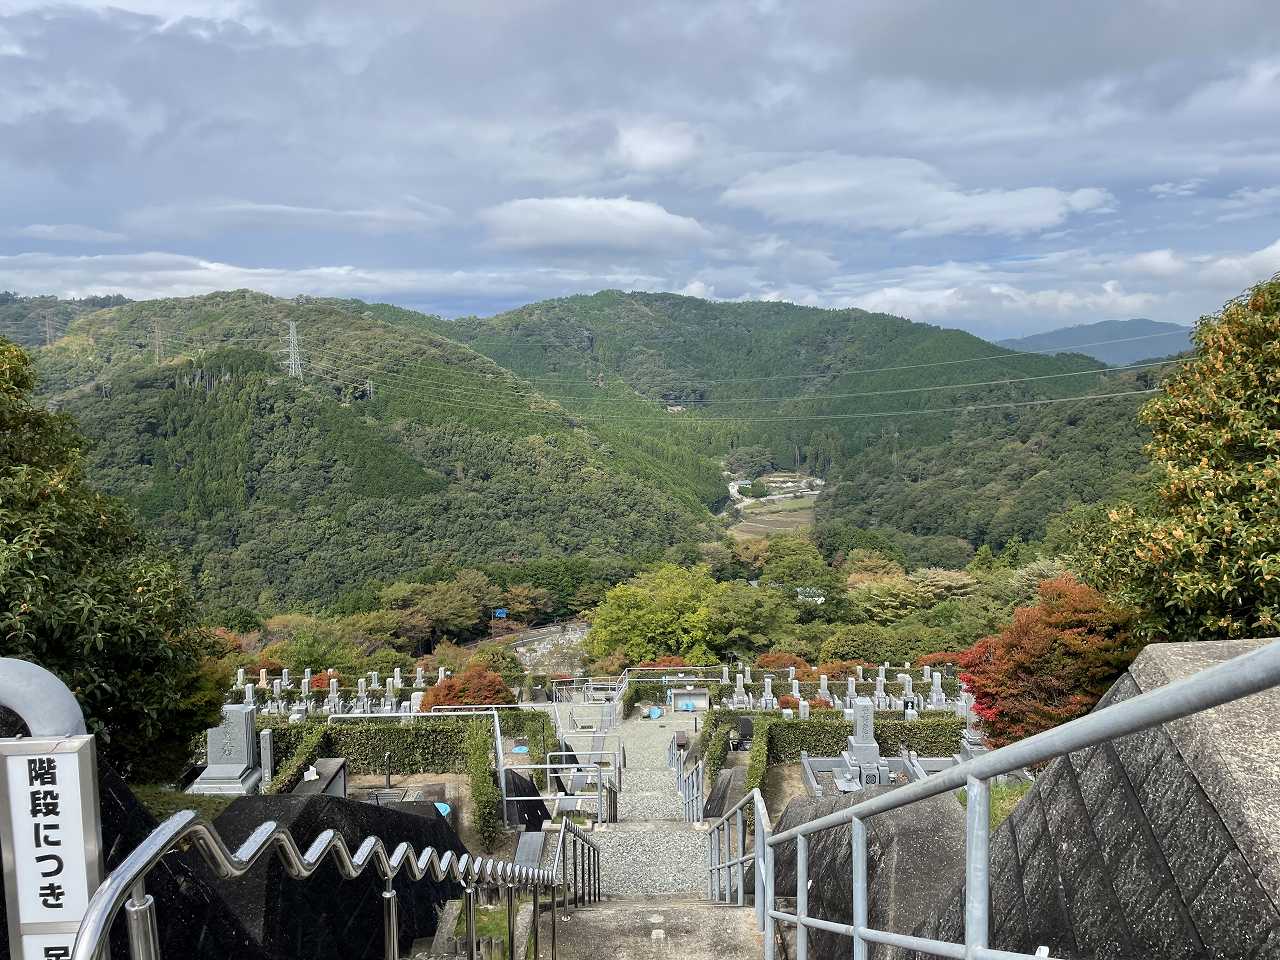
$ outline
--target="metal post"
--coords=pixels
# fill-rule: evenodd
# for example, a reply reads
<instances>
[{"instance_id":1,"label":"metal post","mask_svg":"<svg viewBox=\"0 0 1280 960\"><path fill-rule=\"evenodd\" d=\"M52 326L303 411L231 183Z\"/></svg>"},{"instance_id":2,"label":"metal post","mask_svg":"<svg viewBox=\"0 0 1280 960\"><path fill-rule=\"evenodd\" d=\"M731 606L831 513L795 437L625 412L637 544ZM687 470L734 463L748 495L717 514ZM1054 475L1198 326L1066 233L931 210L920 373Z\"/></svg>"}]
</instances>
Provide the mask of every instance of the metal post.
<instances>
[{"instance_id":1,"label":"metal post","mask_svg":"<svg viewBox=\"0 0 1280 960\"><path fill-rule=\"evenodd\" d=\"M720 873L719 869L720 835L722 827L719 826L713 829L709 844L710 860L710 897L713 902L720 902Z\"/></svg>"},{"instance_id":2,"label":"metal post","mask_svg":"<svg viewBox=\"0 0 1280 960\"><path fill-rule=\"evenodd\" d=\"M538 960L539 950L540 901L540 884L536 882L532 886L532 938L530 960Z\"/></svg>"},{"instance_id":3,"label":"metal post","mask_svg":"<svg viewBox=\"0 0 1280 960\"><path fill-rule=\"evenodd\" d=\"M988 883L990 815L990 799L988 782L969 776L966 783L967 802L966 833L965 934L966 957L974 957L974 951L988 947L989 892Z\"/></svg>"},{"instance_id":4,"label":"metal post","mask_svg":"<svg viewBox=\"0 0 1280 960\"><path fill-rule=\"evenodd\" d=\"M572 846L572 868L573 904L575 911L579 905L579 886L578 841L576 835L571 834Z\"/></svg>"},{"instance_id":5,"label":"metal post","mask_svg":"<svg viewBox=\"0 0 1280 960\"><path fill-rule=\"evenodd\" d=\"M160 960L160 951L154 898L146 893L144 881L140 879L134 886L129 900L125 903L125 910L131 960Z\"/></svg>"},{"instance_id":6,"label":"metal post","mask_svg":"<svg viewBox=\"0 0 1280 960\"><path fill-rule=\"evenodd\" d=\"M737 864L737 904L742 907L745 903L745 861L741 858L745 857L745 817L743 808L739 807L736 816L736 825L738 841Z\"/></svg>"},{"instance_id":7,"label":"metal post","mask_svg":"<svg viewBox=\"0 0 1280 960\"><path fill-rule=\"evenodd\" d=\"M766 925L764 888L765 854L767 845L765 841L759 811L755 810L754 833L754 902L757 919L757 928L764 932Z\"/></svg>"},{"instance_id":8,"label":"metal post","mask_svg":"<svg viewBox=\"0 0 1280 960\"><path fill-rule=\"evenodd\" d=\"M507 947L506 954L507 960L516 960L516 946L515 942L516 924L516 903L514 886L509 885L506 889L507 923Z\"/></svg>"},{"instance_id":9,"label":"metal post","mask_svg":"<svg viewBox=\"0 0 1280 960\"><path fill-rule=\"evenodd\" d=\"M595 870L595 876L596 888L595 893L597 902L602 898L602 894L601 890L602 886L601 882L600 859L599 849L594 851L596 867Z\"/></svg>"},{"instance_id":10,"label":"metal post","mask_svg":"<svg viewBox=\"0 0 1280 960\"><path fill-rule=\"evenodd\" d=\"M868 943L856 932L867 925L867 837L865 823L859 819L855 819L850 822L851 838L852 923L855 929L853 960L868 960Z\"/></svg>"},{"instance_id":11,"label":"metal post","mask_svg":"<svg viewBox=\"0 0 1280 960\"><path fill-rule=\"evenodd\" d=\"M473 886L465 889L465 898L464 905L465 919L466 953L468 960L478 960L478 946L476 932L476 919L475 910L476 890Z\"/></svg>"},{"instance_id":12,"label":"metal post","mask_svg":"<svg viewBox=\"0 0 1280 960\"><path fill-rule=\"evenodd\" d=\"M798 919L796 933L796 960L807 960L808 948L807 928L803 921L808 917L808 863L807 836L802 834L796 837L796 915Z\"/></svg>"},{"instance_id":13,"label":"metal post","mask_svg":"<svg viewBox=\"0 0 1280 960\"><path fill-rule=\"evenodd\" d=\"M382 892L384 925L384 960L398 960L398 909L397 894L392 886L392 882L389 878L386 882L386 889Z\"/></svg>"},{"instance_id":14,"label":"metal post","mask_svg":"<svg viewBox=\"0 0 1280 960\"><path fill-rule=\"evenodd\" d=\"M765 908L764 915L765 921L764 938L765 955L764 960L774 960L776 944L773 919L770 915L775 906L774 871L776 854L774 848L766 843L765 858L766 863L765 876Z\"/></svg>"},{"instance_id":15,"label":"metal post","mask_svg":"<svg viewBox=\"0 0 1280 960\"><path fill-rule=\"evenodd\" d=\"M559 907L557 900L557 887L553 885L551 889L551 948L552 960L558 960L558 952L557 931Z\"/></svg>"}]
</instances>

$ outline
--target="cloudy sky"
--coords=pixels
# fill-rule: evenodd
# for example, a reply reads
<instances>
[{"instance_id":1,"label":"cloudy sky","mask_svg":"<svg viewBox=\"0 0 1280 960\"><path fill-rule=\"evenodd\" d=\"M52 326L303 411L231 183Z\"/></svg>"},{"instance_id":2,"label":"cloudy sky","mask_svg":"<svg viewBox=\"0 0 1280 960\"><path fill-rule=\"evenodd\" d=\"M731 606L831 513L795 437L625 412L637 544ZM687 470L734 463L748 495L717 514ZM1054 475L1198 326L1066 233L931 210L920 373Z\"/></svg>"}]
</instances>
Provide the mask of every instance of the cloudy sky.
<instances>
[{"instance_id":1,"label":"cloudy sky","mask_svg":"<svg viewBox=\"0 0 1280 960\"><path fill-rule=\"evenodd\" d=\"M231 288L382 299L449 315L488 313L535 299L612 287L880 309L996 337L1131 315L1188 322L1280 267L1280 4L1273 0L1093 3L618 3L487 0L124 0L0 1L0 288L74 295L111 291L144 298Z\"/></svg>"}]
</instances>

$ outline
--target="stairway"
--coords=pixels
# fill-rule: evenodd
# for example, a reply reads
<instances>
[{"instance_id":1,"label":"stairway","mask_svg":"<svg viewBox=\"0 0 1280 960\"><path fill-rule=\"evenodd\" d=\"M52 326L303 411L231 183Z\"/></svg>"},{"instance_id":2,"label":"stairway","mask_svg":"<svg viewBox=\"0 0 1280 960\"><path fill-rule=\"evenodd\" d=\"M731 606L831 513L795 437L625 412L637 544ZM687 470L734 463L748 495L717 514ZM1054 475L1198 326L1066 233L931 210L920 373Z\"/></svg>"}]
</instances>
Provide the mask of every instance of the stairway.
<instances>
[{"instance_id":1,"label":"stairway","mask_svg":"<svg viewBox=\"0 0 1280 960\"><path fill-rule=\"evenodd\" d=\"M607 900L575 913L562 925L559 949L560 960L599 960L603 957L622 958L626 960L754 960L762 955L761 936L755 929L753 910L716 905L695 899L664 896ZM548 936L545 919L541 936Z\"/></svg>"},{"instance_id":2,"label":"stairway","mask_svg":"<svg viewBox=\"0 0 1280 960\"><path fill-rule=\"evenodd\" d=\"M693 717L674 713L659 720L627 718L614 730L626 744L627 761L618 802L619 823L598 826L592 836L600 850L603 891L608 896L627 897L662 895L700 896L707 888L708 840L703 826L684 822L674 772L667 765L667 747L675 731L686 730L693 737Z\"/></svg>"}]
</instances>

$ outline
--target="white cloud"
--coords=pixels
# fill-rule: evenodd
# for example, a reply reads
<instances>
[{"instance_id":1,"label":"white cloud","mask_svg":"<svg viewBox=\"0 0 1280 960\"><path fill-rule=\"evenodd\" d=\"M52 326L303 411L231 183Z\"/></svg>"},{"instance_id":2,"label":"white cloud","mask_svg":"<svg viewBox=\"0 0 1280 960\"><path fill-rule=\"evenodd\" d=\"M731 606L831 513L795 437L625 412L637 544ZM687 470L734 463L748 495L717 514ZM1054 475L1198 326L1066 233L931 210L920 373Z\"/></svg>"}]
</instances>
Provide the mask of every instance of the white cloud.
<instances>
[{"instance_id":1,"label":"white cloud","mask_svg":"<svg viewBox=\"0 0 1280 960\"><path fill-rule=\"evenodd\" d=\"M286 298L302 294L321 296L394 297L409 300L436 297L523 297L531 293L538 298L606 288L654 290L667 288L667 279L640 271L614 270L597 271L526 267L462 270L375 268L337 265L298 268L246 266L168 252L86 256L65 256L32 253L0 257L0 289L53 293L66 298L118 292L135 299L197 295L214 291L247 288Z\"/></svg>"},{"instance_id":2,"label":"white cloud","mask_svg":"<svg viewBox=\"0 0 1280 960\"><path fill-rule=\"evenodd\" d=\"M426 232L448 222L453 216L446 208L409 197L401 205L350 209L341 209L239 200L214 200L152 206L133 211L125 216L126 224L139 232L166 235L198 236L231 229L305 230L378 235Z\"/></svg>"},{"instance_id":3,"label":"white cloud","mask_svg":"<svg viewBox=\"0 0 1280 960\"><path fill-rule=\"evenodd\" d=\"M1217 218L1221 222L1235 222L1274 214L1276 207L1280 205L1280 185L1258 188L1242 188L1231 193L1227 199L1221 202L1222 214Z\"/></svg>"},{"instance_id":4,"label":"white cloud","mask_svg":"<svg viewBox=\"0 0 1280 960\"><path fill-rule=\"evenodd\" d=\"M580 197L529 198L508 201L481 212L480 219L487 226L491 238L498 246L514 249L589 250L593 249L662 251L677 248L683 249L710 241L711 233L693 218L672 213L656 203L633 200L627 197L606 198Z\"/></svg>"},{"instance_id":5,"label":"white cloud","mask_svg":"<svg viewBox=\"0 0 1280 960\"><path fill-rule=\"evenodd\" d=\"M668 171L685 165L697 154L699 145L697 133L689 124L677 122L646 122L619 126L616 149L619 160L626 166L641 173Z\"/></svg>"},{"instance_id":6,"label":"white cloud","mask_svg":"<svg viewBox=\"0 0 1280 960\"><path fill-rule=\"evenodd\" d=\"M731 205L753 209L776 221L823 223L855 229L886 230L909 238L964 233L1020 235L1040 231L1059 225L1075 213L1108 211L1112 198L1108 192L1096 187L1065 191L1051 187L963 190L930 165L912 158L824 155L744 176L725 190L721 200Z\"/></svg>"},{"instance_id":7,"label":"white cloud","mask_svg":"<svg viewBox=\"0 0 1280 960\"><path fill-rule=\"evenodd\" d=\"M30 224L7 232L12 236L43 241L94 244L119 243L127 239L125 235L79 224Z\"/></svg>"},{"instance_id":8,"label":"white cloud","mask_svg":"<svg viewBox=\"0 0 1280 960\"><path fill-rule=\"evenodd\" d=\"M1188 197L1196 194L1204 183L1206 179L1197 177L1178 182L1165 182L1154 184L1148 187L1148 191L1160 199Z\"/></svg>"}]
</instances>

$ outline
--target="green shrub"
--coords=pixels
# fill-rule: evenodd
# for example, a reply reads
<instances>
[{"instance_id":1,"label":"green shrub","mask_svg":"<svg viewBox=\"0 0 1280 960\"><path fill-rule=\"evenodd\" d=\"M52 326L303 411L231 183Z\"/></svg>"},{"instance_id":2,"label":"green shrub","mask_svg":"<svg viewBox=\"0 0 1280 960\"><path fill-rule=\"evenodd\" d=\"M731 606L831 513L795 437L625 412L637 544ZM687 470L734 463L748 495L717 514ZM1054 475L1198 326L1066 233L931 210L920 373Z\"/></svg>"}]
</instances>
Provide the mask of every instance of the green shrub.
<instances>
[{"instance_id":1,"label":"green shrub","mask_svg":"<svg viewBox=\"0 0 1280 960\"><path fill-rule=\"evenodd\" d=\"M264 790L265 794L282 794L290 792L301 780L304 773L329 747L328 738L328 727L324 725L311 725L302 734L295 748L291 750L287 760L279 765L276 773ZM272 730L273 751L280 741L276 730Z\"/></svg>"},{"instance_id":2,"label":"green shrub","mask_svg":"<svg viewBox=\"0 0 1280 960\"><path fill-rule=\"evenodd\" d=\"M472 826L483 849L487 852L493 850L504 831L504 812L502 808L502 793L496 781L494 766L493 742L490 730L486 721L471 721L465 732L463 744L466 771L469 777L472 803Z\"/></svg>"}]
</instances>

